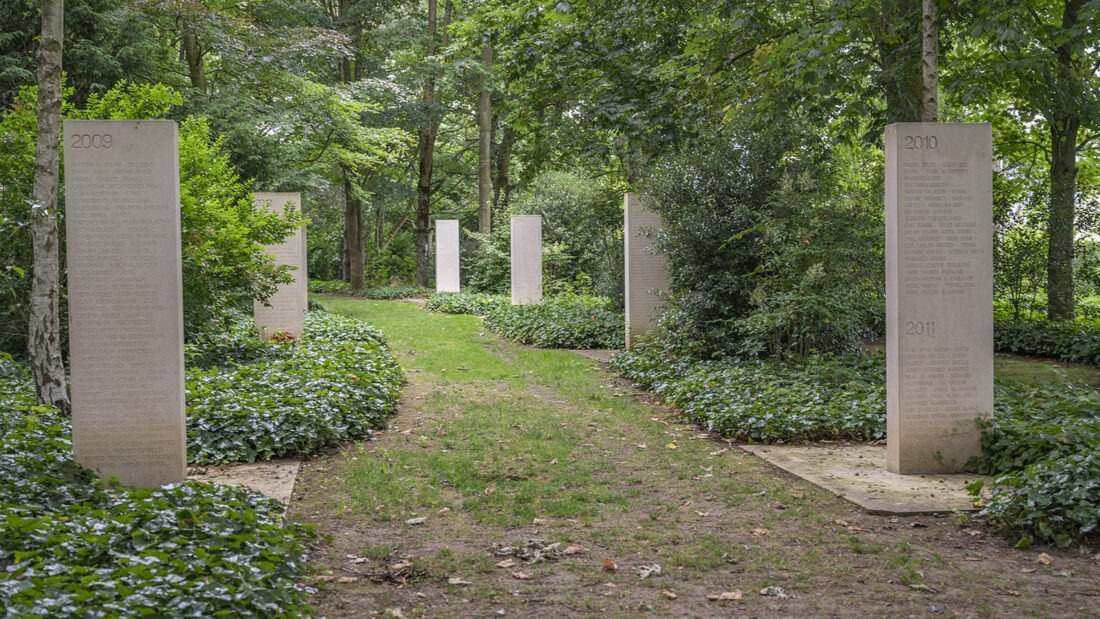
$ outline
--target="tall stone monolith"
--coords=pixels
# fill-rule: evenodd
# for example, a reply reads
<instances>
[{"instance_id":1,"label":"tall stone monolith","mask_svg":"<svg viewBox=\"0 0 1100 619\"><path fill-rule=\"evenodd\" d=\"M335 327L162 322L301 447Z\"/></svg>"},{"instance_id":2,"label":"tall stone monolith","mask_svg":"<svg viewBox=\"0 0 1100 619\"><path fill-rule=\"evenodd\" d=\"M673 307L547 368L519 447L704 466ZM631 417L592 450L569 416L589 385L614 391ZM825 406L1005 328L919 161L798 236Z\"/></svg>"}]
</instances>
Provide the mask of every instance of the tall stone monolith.
<instances>
[{"instance_id":1,"label":"tall stone monolith","mask_svg":"<svg viewBox=\"0 0 1100 619\"><path fill-rule=\"evenodd\" d=\"M308 305L308 286L305 229L301 227L282 243L266 247L267 252L274 256L276 265L285 265L293 267L292 276L294 280L288 284L282 284L266 304L254 300L254 316L257 332L261 339L269 339L278 334L283 334L297 339L301 338L304 330L304 313ZM301 210L301 197L298 193L260 192L253 194L255 207L282 215L289 206Z\"/></svg>"},{"instance_id":2,"label":"tall stone monolith","mask_svg":"<svg viewBox=\"0 0 1100 619\"><path fill-rule=\"evenodd\" d=\"M891 472L910 474L960 471L967 460L980 453L980 432L976 420L993 415L992 232L992 145L990 124L902 123L888 126L885 134L887 286L887 465Z\"/></svg>"},{"instance_id":3,"label":"tall stone monolith","mask_svg":"<svg viewBox=\"0 0 1100 619\"><path fill-rule=\"evenodd\" d=\"M660 229L661 221L659 215L647 207L644 197L634 193L626 193L624 200L624 259L626 344L628 348L642 335L653 329L662 301L659 292L668 289L667 259L653 251L654 233Z\"/></svg>"},{"instance_id":4,"label":"tall stone monolith","mask_svg":"<svg viewBox=\"0 0 1100 619\"><path fill-rule=\"evenodd\" d=\"M64 122L67 247L73 447L76 461L104 476L117 476L125 485L155 487L185 479L186 457L178 137L175 121L84 121Z\"/></svg>"},{"instance_id":5,"label":"tall stone monolith","mask_svg":"<svg viewBox=\"0 0 1100 619\"><path fill-rule=\"evenodd\" d=\"M436 292L460 292L460 233L458 220L436 220Z\"/></svg>"},{"instance_id":6,"label":"tall stone monolith","mask_svg":"<svg viewBox=\"0 0 1100 619\"><path fill-rule=\"evenodd\" d=\"M542 218L537 215L511 216L510 226L511 240L510 250L511 266L511 299L513 304L539 303L542 298L543 275L542 270Z\"/></svg>"}]
</instances>

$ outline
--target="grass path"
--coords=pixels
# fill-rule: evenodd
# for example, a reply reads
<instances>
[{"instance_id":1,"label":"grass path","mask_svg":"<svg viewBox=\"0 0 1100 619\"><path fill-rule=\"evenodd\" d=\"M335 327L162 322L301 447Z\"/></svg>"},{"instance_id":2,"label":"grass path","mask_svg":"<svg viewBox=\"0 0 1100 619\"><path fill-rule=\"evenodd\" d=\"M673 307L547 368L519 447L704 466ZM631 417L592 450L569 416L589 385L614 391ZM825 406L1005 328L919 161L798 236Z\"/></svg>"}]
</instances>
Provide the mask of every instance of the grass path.
<instances>
[{"instance_id":1,"label":"grass path","mask_svg":"<svg viewBox=\"0 0 1100 619\"><path fill-rule=\"evenodd\" d=\"M305 464L297 485L290 515L317 524L333 538L315 557L328 571L318 582L317 606L329 617L667 617L893 617L904 616L1017 617L1100 616L1100 562L1090 555L1044 549L1020 551L955 517L874 517L687 425L593 361L567 351L534 350L510 344L484 331L477 317L430 314L413 303L363 301L325 297L324 305L379 326L386 334L409 379L398 415L377 440L349 445L331 457ZM1051 563L1035 562L1044 550Z\"/></svg>"}]
</instances>

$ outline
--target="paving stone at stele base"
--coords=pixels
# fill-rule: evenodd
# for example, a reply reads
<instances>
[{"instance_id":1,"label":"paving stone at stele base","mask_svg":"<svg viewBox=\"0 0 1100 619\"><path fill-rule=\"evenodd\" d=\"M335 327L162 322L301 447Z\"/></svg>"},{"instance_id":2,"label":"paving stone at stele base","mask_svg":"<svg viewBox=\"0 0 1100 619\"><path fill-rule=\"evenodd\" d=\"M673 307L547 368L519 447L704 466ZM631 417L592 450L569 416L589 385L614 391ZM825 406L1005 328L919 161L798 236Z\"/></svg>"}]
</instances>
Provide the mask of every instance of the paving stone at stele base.
<instances>
[{"instance_id":1,"label":"paving stone at stele base","mask_svg":"<svg viewBox=\"0 0 1100 619\"><path fill-rule=\"evenodd\" d=\"M966 491L966 486L983 477L975 474L934 474L902 475L889 472L886 467L886 447L882 445L859 445L840 444L796 446L776 445L743 445L742 449L764 459L772 464L850 501L874 514L912 515L976 510L975 499Z\"/></svg>"},{"instance_id":2,"label":"paving stone at stele base","mask_svg":"<svg viewBox=\"0 0 1100 619\"><path fill-rule=\"evenodd\" d=\"M214 482L232 486L244 485L284 504L289 504L300 465L300 460L283 459L248 464L243 463L209 466L194 466L189 469L189 479L208 482Z\"/></svg>"}]
</instances>

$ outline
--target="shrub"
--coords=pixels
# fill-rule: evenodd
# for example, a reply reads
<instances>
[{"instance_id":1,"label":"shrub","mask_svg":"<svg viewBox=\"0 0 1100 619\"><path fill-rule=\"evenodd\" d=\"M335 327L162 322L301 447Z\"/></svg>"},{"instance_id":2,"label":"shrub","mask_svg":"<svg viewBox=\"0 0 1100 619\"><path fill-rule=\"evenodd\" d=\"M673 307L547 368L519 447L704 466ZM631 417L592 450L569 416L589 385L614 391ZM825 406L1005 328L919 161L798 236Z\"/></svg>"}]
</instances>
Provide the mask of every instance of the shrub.
<instances>
[{"instance_id":1,"label":"shrub","mask_svg":"<svg viewBox=\"0 0 1100 619\"><path fill-rule=\"evenodd\" d=\"M1024 320L1016 321L998 318L995 322L995 350L999 352L1048 357L1064 361L1100 365L1100 327L1091 322L1053 322L1045 320Z\"/></svg>"},{"instance_id":2,"label":"shrub","mask_svg":"<svg viewBox=\"0 0 1100 619\"><path fill-rule=\"evenodd\" d=\"M625 323L623 314L610 308L610 300L606 298L569 295L547 298L541 304L514 305L506 304L490 309L484 316L485 326L511 340L524 344L547 348L589 349L594 348L620 348L624 345Z\"/></svg>"},{"instance_id":3,"label":"shrub","mask_svg":"<svg viewBox=\"0 0 1100 619\"><path fill-rule=\"evenodd\" d=\"M466 314L482 316L497 308L510 304L510 300L507 296L482 293L459 292L461 293L438 293L430 297L425 306L427 310L441 313L454 314Z\"/></svg>"},{"instance_id":4,"label":"shrub","mask_svg":"<svg viewBox=\"0 0 1100 619\"><path fill-rule=\"evenodd\" d=\"M358 321L329 314L308 312L304 337L296 342L268 342L256 347L250 326L239 326L225 339L206 339L228 363L220 367L209 365L216 355L195 345L189 357L200 362L187 376L188 428L188 454L191 461L209 463L232 461L250 462L291 455L310 456L342 440L367 437L372 428L380 427L395 408L401 379L400 369L388 350L379 331Z\"/></svg>"},{"instance_id":5,"label":"shrub","mask_svg":"<svg viewBox=\"0 0 1100 619\"><path fill-rule=\"evenodd\" d=\"M347 282L336 280L309 280L309 292L327 294L336 294L378 300L390 300L408 298L424 298L434 293L431 289L412 286L390 286L370 287L359 290L352 290Z\"/></svg>"}]
</instances>

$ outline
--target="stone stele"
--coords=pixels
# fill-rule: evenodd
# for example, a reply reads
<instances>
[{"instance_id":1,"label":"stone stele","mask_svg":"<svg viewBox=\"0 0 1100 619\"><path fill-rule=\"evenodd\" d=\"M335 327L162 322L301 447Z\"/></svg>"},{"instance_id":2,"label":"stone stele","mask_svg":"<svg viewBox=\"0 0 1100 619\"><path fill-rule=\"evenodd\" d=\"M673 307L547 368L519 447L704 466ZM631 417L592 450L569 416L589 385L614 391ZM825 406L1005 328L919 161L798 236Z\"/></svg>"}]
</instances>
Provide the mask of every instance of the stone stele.
<instances>
[{"instance_id":1,"label":"stone stele","mask_svg":"<svg viewBox=\"0 0 1100 619\"><path fill-rule=\"evenodd\" d=\"M447 220L436 220L436 292L460 292L459 220Z\"/></svg>"},{"instance_id":2,"label":"stone stele","mask_svg":"<svg viewBox=\"0 0 1100 619\"><path fill-rule=\"evenodd\" d=\"M67 246L73 446L76 461L104 476L116 476L126 485L151 488L185 479L186 459L178 137L175 121L83 121L64 122Z\"/></svg>"},{"instance_id":3,"label":"stone stele","mask_svg":"<svg viewBox=\"0 0 1100 619\"><path fill-rule=\"evenodd\" d=\"M888 126L885 134L887 285L887 467L890 472L906 474L958 472L971 457L980 454L980 432L976 420L993 415L992 230L992 158L990 124L902 123Z\"/></svg>"},{"instance_id":4,"label":"stone stele","mask_svg":"<svg viewBox=\"0 0 1100 619\"><path fill-rule=\"evenodd\" d=\"M254 301L254 319L259 337L266 340L278 333L284 333L296 339L301 338L304 330L304 313L308 305L307 258L304 228L300 227L283 243L266 247L267 252L275 257L275 264L293 266L293 283L281 285L266 305L258 301ZM255 208L271 211L282 215L288 206L301 210L301 198L299 193L253 193Z\"/></svg>"},{"instance_id":5,"label":"stone stele","mask_svg":"<svg viewBox=\"0 0 1100 619\"><path fill-rule=\"evenodd\" d=\"M511 300L513 304L522 304L539 303L542 298L543 275L542 270L542 218L537 215L511 216L510 226L511 238L510 252L511 264Z\"/></svg>"},{"instance_id":6,"label":"stone stele","mask_svg":"<svg viewBox=\"0 0 1100 619\"><path fill-rule=\"evenodd\" d=\"M652 233L662 225L659 215L647 208L644 197L634 193L626 193L624 201L625 314L626 330L626 347L631 347L638 337L652 330L662 300L657 291L667 290L669 283L667 272L667 262L664 256L654 253Z\"/></svg>"}]
</instances>

